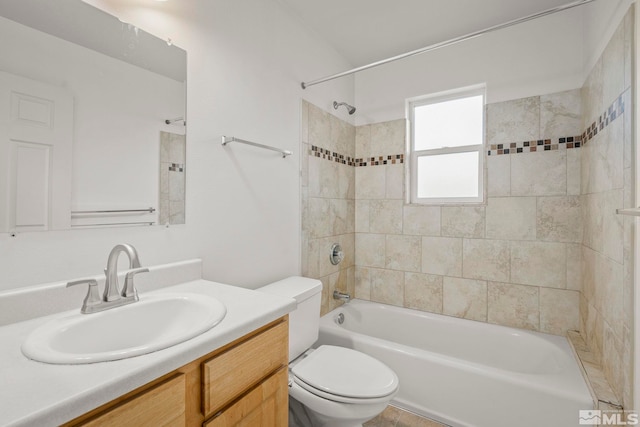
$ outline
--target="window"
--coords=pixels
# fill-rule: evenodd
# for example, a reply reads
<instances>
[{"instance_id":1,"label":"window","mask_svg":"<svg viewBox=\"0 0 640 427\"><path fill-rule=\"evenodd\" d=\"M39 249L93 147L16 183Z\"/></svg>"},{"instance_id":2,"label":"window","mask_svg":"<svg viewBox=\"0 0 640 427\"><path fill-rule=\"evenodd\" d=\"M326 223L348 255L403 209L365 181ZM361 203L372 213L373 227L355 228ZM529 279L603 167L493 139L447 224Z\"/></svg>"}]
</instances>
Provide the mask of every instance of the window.
<instances>
[{"instance_id":1,"label":"window","mask_svg":"<svg viewBox=\"0 0 640 427\"><path fill-rule=\"evenodd\" d=\"M410 128L410 202L423 204L470 203L483 201L484 120L485 86L473 87L419 98L408 101L408 109Z\"/></svg>"}]
</instances>

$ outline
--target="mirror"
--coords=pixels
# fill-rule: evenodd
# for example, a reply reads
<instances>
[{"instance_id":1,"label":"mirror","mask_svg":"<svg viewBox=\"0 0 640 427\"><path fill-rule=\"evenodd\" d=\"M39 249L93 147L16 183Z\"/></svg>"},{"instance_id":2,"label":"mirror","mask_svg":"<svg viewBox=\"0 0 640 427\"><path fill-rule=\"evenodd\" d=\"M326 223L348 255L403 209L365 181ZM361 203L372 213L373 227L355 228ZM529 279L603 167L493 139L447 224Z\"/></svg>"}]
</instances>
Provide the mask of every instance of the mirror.
<instances>
[{"instance_id":1,"label":"mirror","mask_svg":"<svg viewBox=\"0 0 640 427\"><path fill-rule=\"evenodd\" d=\"M88 227L184 223L185 189L186 87L186 52L79 0L58 0L51 2L36 0L8 0L0 5L0 117L0 232L42 231Z\"/></svg>"}]
</instances>

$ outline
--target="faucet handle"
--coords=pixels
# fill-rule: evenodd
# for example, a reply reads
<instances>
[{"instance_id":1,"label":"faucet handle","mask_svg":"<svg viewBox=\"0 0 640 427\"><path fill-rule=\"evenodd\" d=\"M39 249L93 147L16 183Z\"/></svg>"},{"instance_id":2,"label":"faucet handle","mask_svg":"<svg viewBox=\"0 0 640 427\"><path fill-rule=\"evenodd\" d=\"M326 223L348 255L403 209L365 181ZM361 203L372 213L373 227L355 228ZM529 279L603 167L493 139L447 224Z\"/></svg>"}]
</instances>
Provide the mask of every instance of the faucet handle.
<instances>
[{"instance_id":1,"label":"faucet handle","mask_svg":"<svg viewBox=\"0 0 640 427\"><path fill-rule=\"evenodd\" d=\"M67 288L73 286L85 284L89 285L88 286L88 291L82 305L81 312L86 314L87 313L92 312L91 307L94 307L102 303L98 290L98 282L94 279L80 279L80 280L69 282L66 285Z\"/></svg>"},{"instance_id":2,"label":"faucet handle","mask_svg":"<svg viewBox=\"0 0 640 427\"><path fill-rule=\"evenodd\" d=\"M138 268L130 271L126 274L125 279L125 283L122 292L122 297L134 297L137 301L137 291L135 288L133 279L135 275L140 273L149 272L149 268Z\"/></svg>"}]
</instances>

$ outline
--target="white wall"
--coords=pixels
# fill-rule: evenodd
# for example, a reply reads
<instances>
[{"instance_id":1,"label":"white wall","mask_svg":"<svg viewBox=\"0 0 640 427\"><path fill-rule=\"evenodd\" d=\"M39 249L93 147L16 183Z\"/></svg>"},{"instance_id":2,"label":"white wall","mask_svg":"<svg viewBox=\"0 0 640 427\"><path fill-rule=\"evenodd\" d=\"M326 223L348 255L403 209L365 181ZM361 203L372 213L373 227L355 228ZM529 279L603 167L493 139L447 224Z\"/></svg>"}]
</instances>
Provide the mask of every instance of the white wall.
<instances>
[{"instance_id":1,"label":"white wall","mask_svg":"<svg viewBox=\"0 0 640 427\"><path fill-rule=\"evenodd\" d=\"M357 125L386 121L405 117L404 99L485 82L487 86L487 101L491 103L578 88L583 84L582 13L579 7L571 10L531 21L448 47L385 65L357 74L356 79L356 89Z\"/></svg>"},{"instance_id":2,"label":"white wall","mask_svg":"<svg viewBox=\"0 0 640 427\"><path fill-rule=\"evenodd\" d=\"M335 99L353 102L353 78L302 91L300 81L346 68L350 65L307 30L274 0L180 0L170 14L153 13L143 8L119 9L119 17L164 38L171 37L174 43L188 51L187 113L188 117L187 158L187 225L168 228L135 228L28 233L12 238L5 234L0 235L0 290L38 283L62 280L101 273L112 245L125 241L137 247L143 264L147 265L195 257L203 257L205 278L250 287L300 272L299 175L300 155L299 149L300 123L300 103L302 97L324 108ZM284 159L273 153L241 145L221 146L219 137L225 134L293 150L295 155Z\"/></svg>"}]
</instances>

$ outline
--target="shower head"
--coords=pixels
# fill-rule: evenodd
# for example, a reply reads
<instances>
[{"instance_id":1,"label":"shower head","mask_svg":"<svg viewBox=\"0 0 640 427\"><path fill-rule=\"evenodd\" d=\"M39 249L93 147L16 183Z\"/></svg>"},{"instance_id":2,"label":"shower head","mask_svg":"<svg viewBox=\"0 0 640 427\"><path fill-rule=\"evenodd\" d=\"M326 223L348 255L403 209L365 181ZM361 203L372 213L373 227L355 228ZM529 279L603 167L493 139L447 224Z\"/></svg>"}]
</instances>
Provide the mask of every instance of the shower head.
<instances>
[{"instance_id":1,"label":"shower head","mask_svg":"<svg viewBox=\"0 0 640 427\"><path fill-rule=\"evenodd\" d=\"M343 105L347 108L349 115L353 115L355 113L356 109L356 108L344 102L339 103L336 101L334 101L333 104L334 109L338 109L338 107Z\"/></svg>"}]
</instances>

